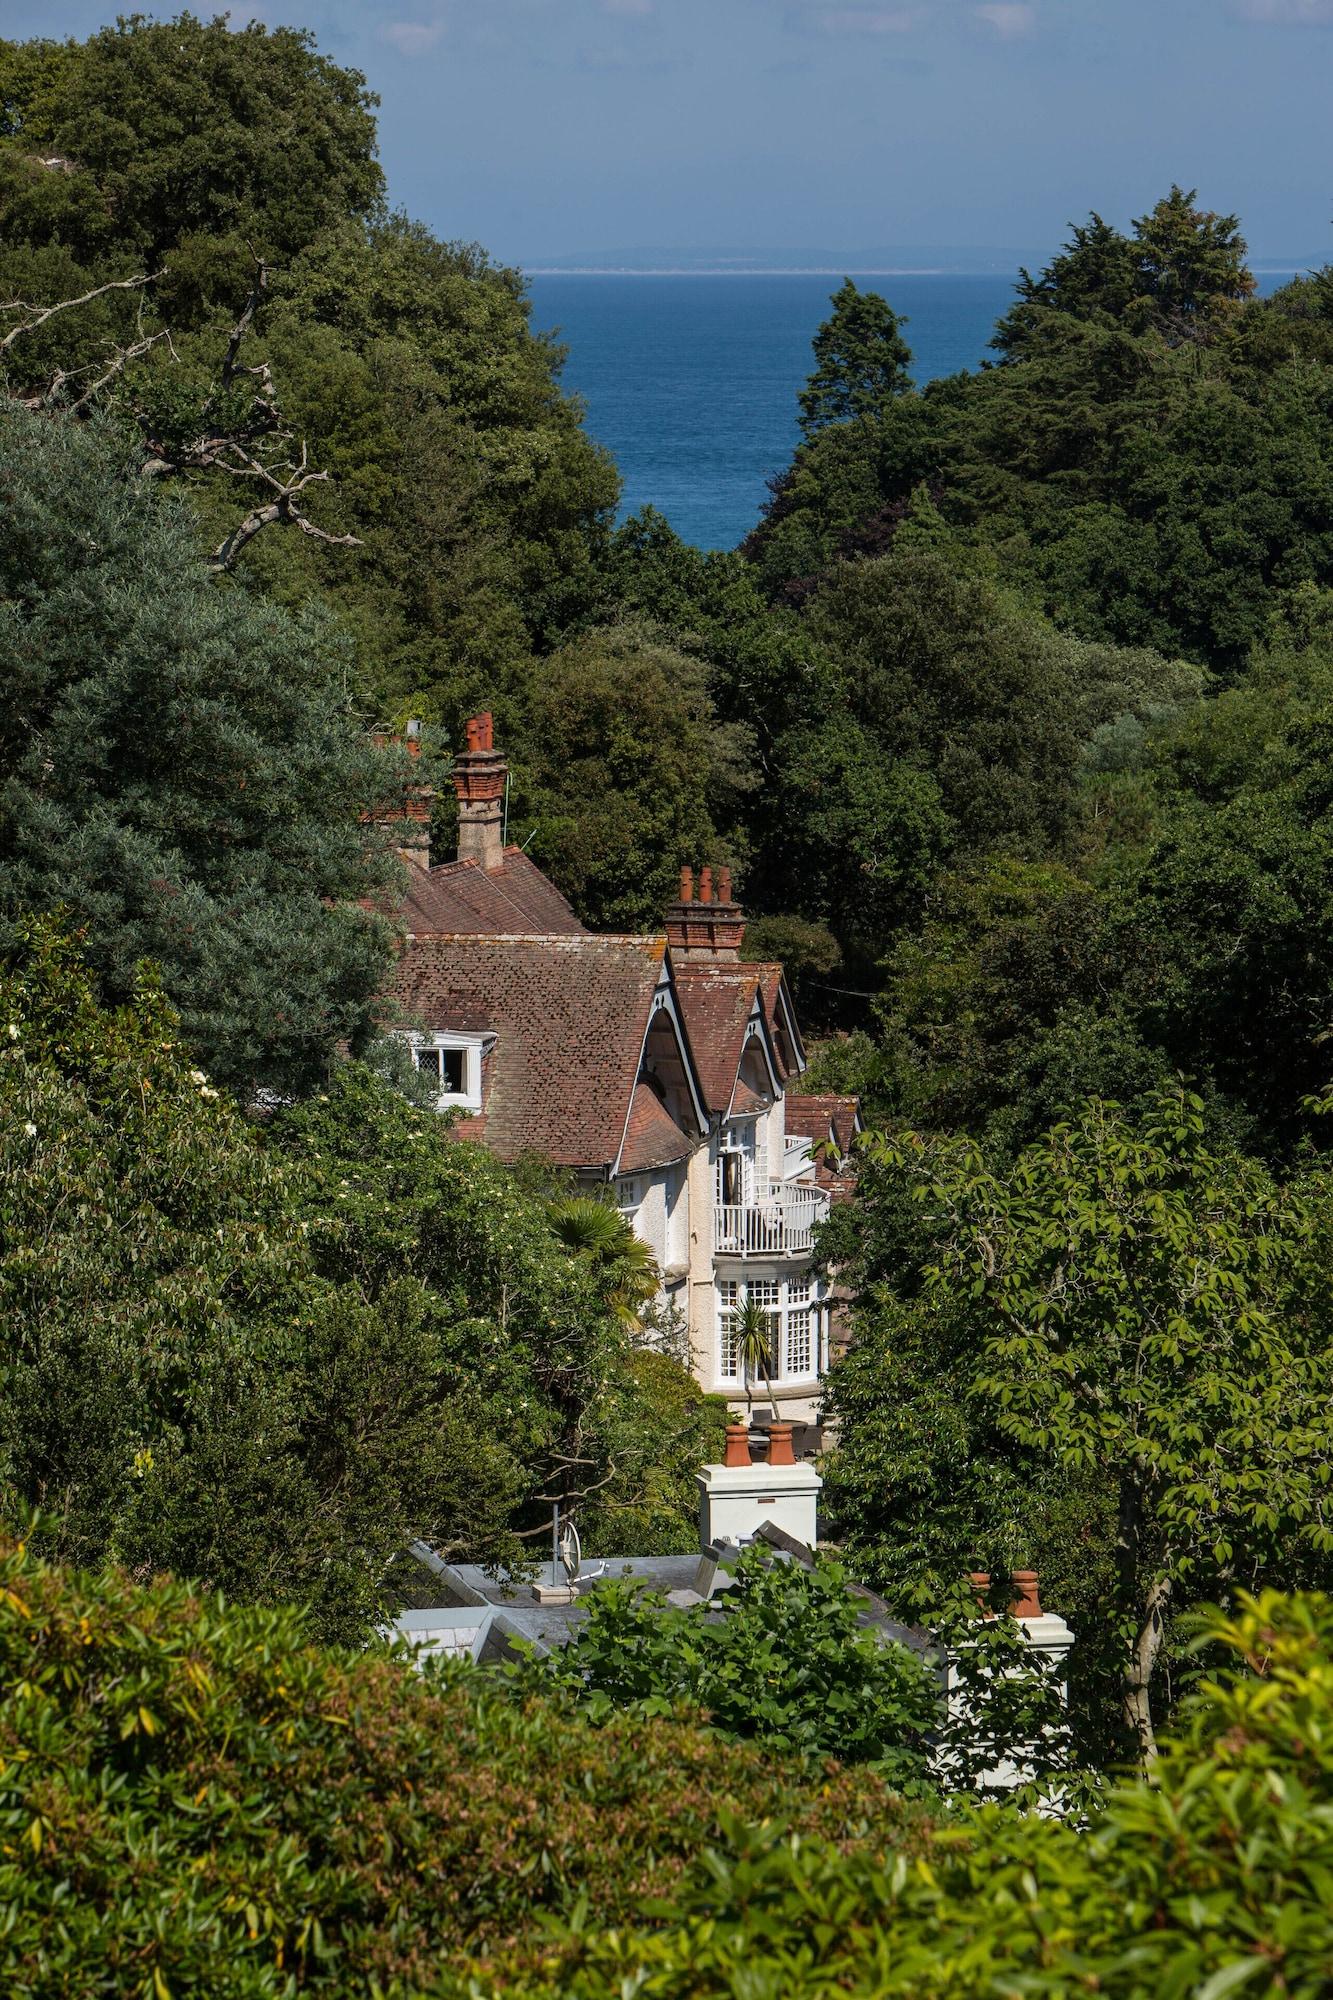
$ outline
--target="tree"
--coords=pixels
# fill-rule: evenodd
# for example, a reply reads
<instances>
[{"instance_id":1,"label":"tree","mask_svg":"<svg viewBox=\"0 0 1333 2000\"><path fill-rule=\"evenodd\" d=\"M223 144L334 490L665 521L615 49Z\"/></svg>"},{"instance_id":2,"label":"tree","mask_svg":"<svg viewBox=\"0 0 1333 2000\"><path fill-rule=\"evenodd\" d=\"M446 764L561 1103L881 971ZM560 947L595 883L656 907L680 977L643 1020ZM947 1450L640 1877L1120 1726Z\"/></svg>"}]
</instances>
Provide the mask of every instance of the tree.
<instances>
[{"instance_id":1,"label":"tree","mask_svg":"<svg viewBox=\"0 0 1333 2000\"><path fill-rule=\"evenodd\" d=\"M963 572L938 548L916 544L876 560L842 565L812 603L809 619L817 639L839 663L846 707L874 742L879 758L904 766L938 789L939 805L952 824L952 846L972 853L1000 846L1019 852L1058 847L1070 816L1075 758L1068 664L1057 635L1003 596L985 577Z\"/></svg>"},{"instance_id":2,"label":"tree","mask_svg":"<svg viewBox=\"0 0 1333 2000\"><path fill-rule=\"evenodd\" d=\"M716 829L751 783L748 734L736 725L716 724L702 668L651 631L628 624L591 631L547 658L533 675L521 708L521 733L514 760L511 827L561 887L590 928L628 931L657 927L676 889L680 866L710 857L720 843Z\"/></svg>"},{"instance_id":3,"label":"tree","mask_svg":"<svg viewBox=\"0 0 1333 2000\"><path fill-rule=\"evenodd\" d=\"M294 1177L193 1060L170 1008L150 983L114 1012L101 1007L70 943L45 923L29 928L0 977L0 1126L6 1135L0 1185L0 1485L48 1514L43 1538L67 1558L96 1564L112 1552L143 1575L169 1568L246 1599L305 1602L318 1630L351 1640L362 1637L393 1597L389 1577L405 1540L465 1518L478 1555L502 1546L518 1483L502 1439L444 1422L440 1355L421 1295L402 1274L372 1303L356 1286L331 1284L315 1270Z\"/></svg>"},{"instance_id":4,"label":"tree","mask_svg":"<svg viewBox=\"0 0 1333 2000\"><path fill-rule=\"evenodd\" d=\"M0 203L7 237L41 249L62 245L86 266L115 255L139 256L153 272L171 264L166 294L172 316L182 322L203 309L210 291L241 294L254 255L288 260L334 222L349 214L367 216L383 198L383 177L375 158L374 99L362 75L319 55L309 32L251 22L236 32L224 15L205 22L185 11L168 22L129 16L84 42L0 42Z\"/></svg>"},{"instance_id":5,"label":"tree","mask_svg":"<svg viewBox=\"0 0 1333 2000\"><path fill-rule=\"evenodd\" d=\"M360 679L376 712L454 724L489 701L601 598L596 571L619 485L608 455L582 434L580 409L557 386L562 350L532 328L521 275L383 208L373 109L363 78L319 54L308 34L183 17L170 24L131 19L82 43L0 43L0 303L0 335L27 326L2 359L12 393L42 399L57 381L68 404L92 389L142 431L146 463L185 474L206 547L235 561L277 602L329 604L358 646ZM271 507L307 531L234 543L238 520ZM222 382L239 320L246 323L238 381ZM77 310L39 315L91 294Z\"/></svg>"},{"instance_id":6,"label":"tree","mask_svg":"<svg viewBox=\"0 0 1333 2000\"><path fill-rule=\"evenodd\" d=\"M87 952L108 996L128 997L141 959L155 960L195 1053L217 1080L239 1090L306 1088L323 1073L338 1043L369 1035L384 977L390 930L363 902L398 878L389 848L363 816L394 797L404 775L362 732L347 688L348 658L326 625L229 590L208 577L182 511L140 479L116 431L9 409L1 413L8 473L0 503L0 835L0 898L6 911L64 908L84 932Z\"/></svg>"},{"instance_id":7,"label":"tree","mask_svg":"<svg viewBox=\"0 0 1333 2000\"><path fill-rule=\"evenodd\" d=\"M558 1690L573 1698L593 1721L604 1724L619 1713L646 1717L703 1709L719 1736L753 1740L806 1761L835 1757L852 1764L869 1761L893 1783L924 1783L929 1775L928 1747L939 1718L939 1683L932 1663L859 1627L860 1606L840 1565L821 1557L808 1569L779 1559L757 1544L739 1557L732 1585L713 1602L676 1610L634 1582L605 1584L591 1594L586 1617L569 1643L521 1671L518 1684L525 1692Z\"/></svg>"},{"instance_id":8,"label":"tree","mask_svg":"<svg viewBox=\"0 0 1333 2000\"><path fill-rule=\"evenodd\" d=\"M1208 1146L1198 1097L1176 1089L1137 1125L1096 1100L997 1172L970 1141L878 1140L870 1150L909 1168L932 1244L920 1273L926 1302L962 1301L975 1345L970 1394L1002 1437L1070 1474L1094 1478L1115 1494L1114 1582L1101 1616L1121 1637L1122 1708L1142 1761L1156 1755L1154 1695L1172 1613L1220 1591L1324 1579L1333 1542L1326 1495L1333 1474L1333 1424L1325 1391L1333 1347L1329 1193L1322 1179L1276 1182L1258 1163Z\"/></svg>"},{"instance_id":9,"label":"tree","mask_svg":"<svg viewBox=\"0 0 1333 2000\"><path fill-rule=\"evenodd\" d=\"M650 1249L612 1205L593 1196L562 1196L551 1203L547 1216L557 1240L571 1253L587 1260L605 1302L628 1327L638 1328L641 1309L657 1296L659 1277Z\"/></svg>"},{"instance_id":10,"label":"tree","mask_svg":"<svg viewBox=\"0 0 1333 2000\"><path fill-rule=\"evenodd\" d=\"M1255 281L1245 262L1247 246L1240 233L1239 218L1196 208L1197 190L1184 191L1174 183L1168 195L1133 225L1140 279L1159 327L1178 337L1189 329L1202 329L1223 319L1255 291Z\"/></svg>"},{"instance_id":11,"label":"tree","mask_svg":"<svg viewBox=\"0 0 1333 2000\"><path fill-rule=\"evenodd\" d=\"M696 1542L694 1472L706 1458L714 1414L677 1361L644 1353L643 1334L628 1306L644 1297L644 1260L615 1210L602 1209L615 1229L593 1224L606 1255L599 1255L581 1209L567 1242L552 1224L552 1169L510 1170L477 1144L451 1139L441 1120L400 1097L359 1064L341 1065L325 1092L283 1111L271 1125L271 1143L300 1170L292 1203L320 1275L379 1307L408 1288L433 1343L432 1408L476 1486L442 1482L429 1540L446 1559L518 1563L550 1533L551 1505L576 1518L588 1546L633 1555L639 1533L655 1553L676 1553Z\"/></svg>"},{"instance_id":12,"label":"tree","mask_svg":"<svg viewBox=\"0 0 1333 2000\"><path fill-rule=\"evenodd\" d=\"M832 314L819 328L813 344L816 367L800 397L801 429L808 439L828 425L880 418L892 401L912 387L908 371L912 355L900 332L902 322L878 293L861 291L849 277L832 296Z\"/></svg>"},{"instance_id":13,"label":"tree","mask_svg":"<svg viewBox=\"0 0 1333 2000\"><path fill-rule=\"evenodd\" d=\"M115 1011L100 1005L70 942L45 922L29 928L0 981L0 1488L46 1512L45 1541L67 1558L96 1565L112 1554L146 1576L166 1568L247 1601L304 1603L321 1633L357 1642L397 1604L414 1575L402 1552L420 1538L451 1560L523 1568L557 1498L618 1553L674 1553L694 1542L695 1468L708 1458L715 1413L678 1363L643 1352L603 1297L601 1275L555 1240L547 1197L355 1063L342 1064L327 1091L256 1126L194 1064L173 1013L150 983Z\"/></svg>"},{"instance_id":14,"label":"tree","mask_svg":"<svg viewBox=\"0 0 1333 2000\"><path fill-rule=\"evenodd\" d=\"M752 1417L753 1403L752 1387L756 1375L763 1381L768 1391L771 1411L776 1418L777 1408L773 1395L772 1375L775 1359L775 1322L769 1311L748 1293L732 1317L732 1340L746 1395L747 1415Z\"/></svg>"}]
</instances>

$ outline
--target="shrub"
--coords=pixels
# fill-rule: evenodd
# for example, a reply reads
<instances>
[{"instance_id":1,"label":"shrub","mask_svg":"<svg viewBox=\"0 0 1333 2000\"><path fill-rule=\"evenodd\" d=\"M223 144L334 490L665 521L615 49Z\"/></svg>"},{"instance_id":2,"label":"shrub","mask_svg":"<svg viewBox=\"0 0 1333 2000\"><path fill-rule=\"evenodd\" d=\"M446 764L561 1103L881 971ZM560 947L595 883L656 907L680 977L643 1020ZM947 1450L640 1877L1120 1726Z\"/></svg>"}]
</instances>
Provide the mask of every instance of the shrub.
<instances>
[{"instance_id":1,"label":"shrub","mask_svg":"<svg viewBox=\"0 0 1333 2000\"><path fill-rule=\"evenodd\" d=\"M635 1922L647 1900L670 1895L686 1861L729 1836L732 1819L768 1841L778 1819L839 1849L869 1840L876 1852L925 1825L871 1774L827 1768L813 1783L805 1766L734 1744L682 1723L622 1717L595 1731L571 1709L488 1690L481 1676L437 1686L398 1660L311 1647L293 1611L231 1607L168 1579L140 1587L115 1570L97 1576L54 1568L8 1538L0 1549L0 1986L7 1996L144 1996L144 2000L264 2000L300 1993L406 1995L439 1990L450 1969L499 1950L540 1950L542 1920L584 1911L601 1928Z\"/></svg>"},{"instance_id":2,"label":"shrub","mask_svg":"<svg viewBox=\"0 0 1333 2000\"><path fill-rule=\"evenodd\" d=\"M560 1994L583 2000L694 2000L743 1995L745 2000L880 2000L899 1994L942 2000L1097 1994L1100 2000L1219 2000L1231 1994L1317 2000L1333 1989L1333 1931L1327 1916L1333 1832L1333 1602L1266 1593L1229 1616L1213 1611L1195 1622L1198 1637L1228 1662L1186 1700L1153 1782L1126 1781L1086 1829L991 1806L931 1834L928 1859L878 1853L870 1842L839 1853L817 1838L773 1840L738 1829L728 1851L710 1851L674 1890L668 1923L631 1932L569 1929L559 1950L547 1939L546 1984L523 1973L524 1998ZM497 1990L483 1979L473 1993Z\"/></svg>"},{"instance_id":3,"label":"shrub","mask_svg":"<svg viewBox=\"0 0 1333 2000\"><path fill-rule=\"evenodd\" d=\"M939 1720L939 1684L935 1669L898 1644L885 1645L858 1625L859 1604L847 1591L845 1574L837 1563L821 1560L809 1571L754 1548L740 1555L734 1585L706 1607L670 1610L662 1599L630 1582L602 1585L589 1600L588 1614L571 1643L534 1666L532 1685L565 1689L596 1722L625 1711L644 1716L669 1714L683 1702L703 1710L723 1735L765 1743L776 1752L816 1758L835 1755L850 1763L871 1762L896 1783L928 1780L928 1738Z\"/></svg>"}]
</instances>

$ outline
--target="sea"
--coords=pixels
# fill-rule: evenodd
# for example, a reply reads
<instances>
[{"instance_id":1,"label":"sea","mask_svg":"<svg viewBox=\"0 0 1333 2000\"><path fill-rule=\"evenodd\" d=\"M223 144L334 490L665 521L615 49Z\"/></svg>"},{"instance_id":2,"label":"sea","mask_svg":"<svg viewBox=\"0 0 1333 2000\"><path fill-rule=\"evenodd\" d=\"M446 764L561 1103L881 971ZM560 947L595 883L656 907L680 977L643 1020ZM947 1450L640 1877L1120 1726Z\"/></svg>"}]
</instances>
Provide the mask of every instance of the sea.
<instances>
[{"instance_id":1,"label":"sea","mask_svg":"<svg viewBox=\"0 0 1333 2000\"><path fill-rule=\"evenodd\" d=\"M535 327L557 334L569 351L562 382L586 404L588 432L612 452L623 479L622 519L651 503L687 541L707 549L733 549L757 523L770 479L788 464L798 437L798 395L812 369L811 344L841 278L823 274L597 273L532 274L529 281ZM981 365L994 327L1014 297L1014 276L914 272L856 276L860 287L880 291L903 317L918 383ZM1273 271L1259 277L1260 291L1272 291L1291 274Z\"/></svg>"}]
</instances>

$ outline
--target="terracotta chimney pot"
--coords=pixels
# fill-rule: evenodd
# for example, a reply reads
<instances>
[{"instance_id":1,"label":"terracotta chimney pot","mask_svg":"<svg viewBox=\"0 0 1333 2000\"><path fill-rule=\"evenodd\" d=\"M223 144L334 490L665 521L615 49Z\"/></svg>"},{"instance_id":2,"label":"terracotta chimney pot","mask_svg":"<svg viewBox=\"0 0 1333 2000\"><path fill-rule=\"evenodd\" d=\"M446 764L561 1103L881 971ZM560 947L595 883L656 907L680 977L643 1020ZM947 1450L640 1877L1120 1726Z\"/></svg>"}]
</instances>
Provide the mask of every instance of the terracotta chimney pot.
<instances>
[{"instance_id":1,"label":"terracotta chimney pot","mask_svg":"<svg viewBox=\"0 0 1333 2000\"><path fill-rule=\"evenodd\" d=\"M686 865L680 869L679 888L679 900L683 903L688 903L692 901L694 896L694 880L693 867Z\"/></svg>"},{"instance_id":2,"label":"terracotta chimney pot","mask_svg":"<svg viewBox=\"0 0 1333 2000\"><path fill-rule=\"evenodd\" d=\"M793 1447L793 1427L790 1423L780 1422L769 1425L768 1434L769 1442L768 1461L769 1465L796 1465Z\"/></svg>"},{"instance_id":3,"label":"terracotta chimney pot","mask_svg":"<svg viewBox=\"0 0 1333 2000\"><path fill-rule=\"evenodd\" d=\"M706 865L700 870L699 885L699 901L706 904L713 902L713 879L711 866Z\"/></svg>"},{"instance_id":4,"label":"terracotta chimney pot","mask_svg":"<svg viewBox=\"0 0 1333 2000\"><path fill-rule=\"evenodd\" d=\"M465 734L466 746L469 751L474 751L480 748L480 717L472 717L465 722Z\"/></svg>"},{"instance_id":5,"label":"terracotta chimney pot","mask_svg":"<svg viewBox=\"0 0 1333 2000\"><path fill-rule=\"evenodd\" d=\"M724 1463L725 1467L747 1467L752 1463L750 1451L748 1425L743 1423L728 1423L726 1427Z\"/></svg>"},{"instance_id":6,"label":"terracotta chimney pot","mask_svg":"<svg viewBox=\"0 0 1333 2000\"><path fill-rule=\"evenodd\" d=\"M724 904L730 904L732 899L731 870L729 866L721 866L718 871L718 901Z\"/></svg>"},{"instance_id":7,"label":"terracotta chimney pot","mask_svg":"<svg viewBox=\"0 0 1333 2000\"><path fill-rule=\"evenodd\" d=\"M1039 1580L1037 1572L1030 1570L1014 1570L1011 1576L1013 1595L1011 1606L1011 1614L1016 1620L1033 1619L1043 1616L1038 1587Z\"/></svg>"}]
</instances>

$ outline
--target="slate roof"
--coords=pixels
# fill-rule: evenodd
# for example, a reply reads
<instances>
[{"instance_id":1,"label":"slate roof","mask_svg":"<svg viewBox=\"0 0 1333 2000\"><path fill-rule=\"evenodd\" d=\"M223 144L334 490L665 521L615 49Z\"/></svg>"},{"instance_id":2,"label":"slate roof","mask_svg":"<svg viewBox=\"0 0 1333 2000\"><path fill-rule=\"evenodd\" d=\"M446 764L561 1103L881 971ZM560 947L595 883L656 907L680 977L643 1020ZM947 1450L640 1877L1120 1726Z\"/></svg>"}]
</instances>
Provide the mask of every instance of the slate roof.
<instances>
[{"instance_id":1,"label":"slate roof","mask_svg":"<svg viewBox=\"0 0 1333 2000\"><path fill-rule=\"evenodd\" d=\"M414 936L399 959L393 990L404 1020L425 1028L491 1032L497 1037L483 1069L483 1111L462 1128L507 1161L533 1150L564 1166L609 1168L617 1162L632 1107L648 1021L666 953L663 937L526 934L484 935L473 933Z\"/></svg>"},{"instance_id":2,"label":"slate roof","mask_svg":"<svg viewBox=\"0 0 1333 2000\"><path fill-rule=\"evenodd\" d=\"M675 1121L650 1085L640 1080L635 1086L620 1162L620 1171L630 1173L671 1165L687 1158L693 1151L697 1142L691 1139Z\"/></svg>"},{"instance_id":3,"label":"slate roof","mask_svg":"<svg viewBox=\"0 0 1333 2000\"><path fill-rule=\"evenodd\" d=\"M506 848L501 866L487 871L472 857L425 870L412 868L400 918L408 932L416 936L431 935L540 933L546 935L587 935L565 898L519 848Z\"/></svg>"},{"instance_id":4,"label":"slate roof","mask_svg":"<svg viewBox=\"0 0 1333 2000\"><path fill-rule=\"evenodd\" d=\"M758 988L755 966L698 962L681 955L673 961L680 1007L708 1110L725 1116L731 1106L749 1022Z\"/></svg>"}]
</instances>

